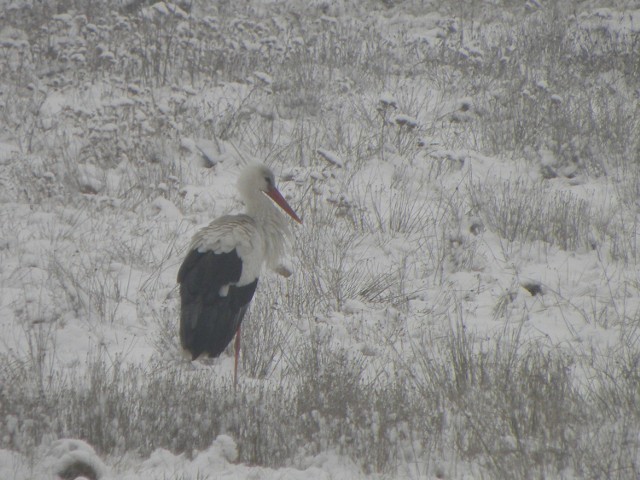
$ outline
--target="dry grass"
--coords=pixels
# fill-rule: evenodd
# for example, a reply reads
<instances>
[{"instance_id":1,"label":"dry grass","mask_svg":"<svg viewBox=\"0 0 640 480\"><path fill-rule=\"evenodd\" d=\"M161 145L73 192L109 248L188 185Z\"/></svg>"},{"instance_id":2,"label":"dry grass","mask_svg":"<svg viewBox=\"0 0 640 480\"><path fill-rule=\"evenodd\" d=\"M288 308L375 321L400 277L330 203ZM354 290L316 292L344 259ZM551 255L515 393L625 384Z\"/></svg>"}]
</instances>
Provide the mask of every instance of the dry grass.
<instances>
[{"instance_id":1,"label":"dry grass","mask_svg":"<svg viewBox=\"0 0 640 480\"><path fill-rule=\"evenodd\" d=\"M351 15L333 17L332 7L272 5L250 11L233 3L193 2L198 14L166 13L139 3L113 10L99 2L37 2L28 10L12 9L0 15L0 25L14 25L23 41L0 44L1 124L20 149L0 165L0 184L10 186L1 200L31 205L18 210L0 209L0 277L8 315L23 327L0 358L0 446L27 454L53 437L81 437L110 458L134 452L144 456L161 447L188 454L207 447L222 431L234 436L244 463L274 466L302 464L306 457L331 449L353 458L364 470L394 475L407 468L417 476L455 477L455 468L439 461L444 457L493 479L571 476L590 478L636 478L639 427L637 279L613 273L636 265L638 173L637 34L619 38L603 29L587 29L553 7L529 11L517 2L498 2L493 10L478 2L442 2L437 8L452 15L434 39L421 42L401 27L391 36L358 18L377 8L388 16L401 13L396 1L347 5ZM175 270L190 230L221 207L189 187L207 185L219 167L203 169L201 158L184 145L185 138L211 138L228 154L260 157L291 175L288 193L296 210L304 213L305 227L296 230L292 278L261 283L244 331L243 377L237 392L229 380L177 360ZM457 273L478 278L477 295L492 287L483 230L497 237L509 262L522 245L542 244L576 255L594 251L601 262L608 303L594 294L592 310L564 296L562 288L546 297L560 314L578 314L590 328L618 329L619 346L587 354L523 336L527 316L513 318L511 290L499 297L493 321L520 327L487 337L473 332L474 313L451 291ZM148 365L132 366L102 350L63 375L55 366L57 331L79 318L89 326L116 326L134 314L158 352ZM488 179L466 183L470 150L524 161L538 176L536 181ZM572 193L569 186L593 180L611 182L616 204L601 205ZM173 203L185 218L158 216L149 206L158 197ZM423 2L406 2L401 6L417 15L426 11ZM317 149L335 151L344 165L331 164ZM58 110L52 104L60 91L73 100ZM480 29L479 16L485 21L518 18ZM382 94L396 96L395 107L380 101ZM36 294L14 295L14 286Z\"/></svg>"}]
</instances>

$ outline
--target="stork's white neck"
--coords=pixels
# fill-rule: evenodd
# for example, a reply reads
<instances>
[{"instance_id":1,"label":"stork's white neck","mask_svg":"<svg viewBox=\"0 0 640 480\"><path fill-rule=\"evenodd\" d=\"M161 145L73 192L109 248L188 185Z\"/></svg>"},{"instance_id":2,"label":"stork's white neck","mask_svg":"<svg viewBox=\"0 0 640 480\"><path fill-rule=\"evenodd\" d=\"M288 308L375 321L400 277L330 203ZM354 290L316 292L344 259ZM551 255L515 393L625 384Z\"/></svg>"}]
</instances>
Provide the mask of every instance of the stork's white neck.
<instances>
[{"instance_id":1,"label":"stork's white neck","mask_svg":"<svg viewBox=\"0 0 640 480\"><path fill-rule=\"evenodd\" d=\"M289 241L289 237L290 233L285 216L266 194L260 191L254 190L250 192L245 192L241 191L246 208L246 214L253 218L260 233L264 249L265 261L270 269L275 269L278 265L281 258L284 254Z\"/></svg>"}]
</instances>

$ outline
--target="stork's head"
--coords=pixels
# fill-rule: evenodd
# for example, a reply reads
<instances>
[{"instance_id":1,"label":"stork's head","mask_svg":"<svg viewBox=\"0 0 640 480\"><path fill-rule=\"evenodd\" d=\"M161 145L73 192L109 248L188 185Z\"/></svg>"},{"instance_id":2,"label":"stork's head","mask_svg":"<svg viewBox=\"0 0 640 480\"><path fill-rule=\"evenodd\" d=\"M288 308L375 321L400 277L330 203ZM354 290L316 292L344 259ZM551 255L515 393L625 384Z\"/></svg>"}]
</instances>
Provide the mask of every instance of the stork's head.
<instances>
[{"instance_id":1,"label":"stork's head","mask_svg":"<svg viewBox=\"0 0 640 480\"><path fill-rule=\"evenodd\" d=\"M264 165L259 163L253 163L244 168L239 177L238 182L238 189L243 197L248 202L255 200L259 201L264 198L262 194L266 194L270 198L298 223L303 223L281 194L276 187L275 177L272 171Z\"/></svg>"}]
</instances>

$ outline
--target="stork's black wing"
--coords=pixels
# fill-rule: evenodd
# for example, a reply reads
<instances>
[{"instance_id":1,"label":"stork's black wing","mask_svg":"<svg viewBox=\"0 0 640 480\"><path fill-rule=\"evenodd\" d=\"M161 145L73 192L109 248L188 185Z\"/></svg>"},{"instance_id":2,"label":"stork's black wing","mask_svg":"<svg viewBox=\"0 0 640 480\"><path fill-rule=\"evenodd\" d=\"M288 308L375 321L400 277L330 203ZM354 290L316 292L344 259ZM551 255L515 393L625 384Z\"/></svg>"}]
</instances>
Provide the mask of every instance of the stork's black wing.
<instances>
[{"instance_id":1,"label":"stork's black wing","mask_svg":"<svg viewBox=\"0 0 640 480\"><path fill-rule=\"evenodd\" d=\"M242 272L242 262L235 249L229 253L200 252L193 250L187 255L179 271L177 280L180 285L181 305L180 336L182 347L190 352L193 360L205 353L212 357L216 357L220 355L233 338L247 310L257 285L257 279L252 283L242 286L231 285L239 280Z\"/></svg>"}]
</instances>

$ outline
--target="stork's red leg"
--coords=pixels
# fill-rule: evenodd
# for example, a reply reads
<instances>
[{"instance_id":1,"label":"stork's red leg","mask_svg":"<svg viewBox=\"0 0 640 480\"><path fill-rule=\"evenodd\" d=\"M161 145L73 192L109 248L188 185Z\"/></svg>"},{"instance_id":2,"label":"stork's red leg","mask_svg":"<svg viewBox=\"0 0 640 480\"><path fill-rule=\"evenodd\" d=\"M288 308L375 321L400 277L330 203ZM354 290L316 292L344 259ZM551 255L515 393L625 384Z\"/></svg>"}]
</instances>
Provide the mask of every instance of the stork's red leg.
<instances>
[{"instance_id":1,"label":"stork's red leg","mask_svg":"<svg viewBox=\"0 0 640 480\"><path fill-rule=\"evenodd\" d=\"M235 345L234 372L234 389L237 385L237 377L238 365L240 349L240 344L241 330L240 326L239 326L236 333L235 340Z\"/></svg>"}]
</instances>

